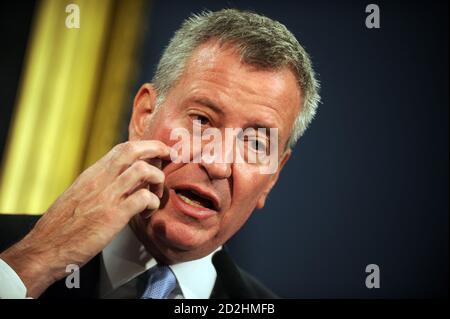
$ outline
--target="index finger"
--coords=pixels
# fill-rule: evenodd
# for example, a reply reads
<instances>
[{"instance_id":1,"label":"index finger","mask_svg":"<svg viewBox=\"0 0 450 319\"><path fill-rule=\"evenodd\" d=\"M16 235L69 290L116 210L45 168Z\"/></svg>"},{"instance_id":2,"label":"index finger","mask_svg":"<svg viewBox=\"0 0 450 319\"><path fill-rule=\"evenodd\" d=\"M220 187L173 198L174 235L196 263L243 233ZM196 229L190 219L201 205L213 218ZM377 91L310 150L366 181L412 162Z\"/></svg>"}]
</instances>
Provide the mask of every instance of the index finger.
<instances>
[{"instance_id":1,"label":"index finger","mask_svg":"<svg viewBox=\"0 0 450 319\"><path fill-rule=\"evenodd\" d=\"M131 141L117 145L114 149L115 153L111 164L112 168L116 170L119 175L123 170L124 170L134 163L135 161L140 160L156 158L165 159L170 159L170 152L171 148L162 142L158 140L140 140L138 141Z\"/></svg>"}]
</instances>

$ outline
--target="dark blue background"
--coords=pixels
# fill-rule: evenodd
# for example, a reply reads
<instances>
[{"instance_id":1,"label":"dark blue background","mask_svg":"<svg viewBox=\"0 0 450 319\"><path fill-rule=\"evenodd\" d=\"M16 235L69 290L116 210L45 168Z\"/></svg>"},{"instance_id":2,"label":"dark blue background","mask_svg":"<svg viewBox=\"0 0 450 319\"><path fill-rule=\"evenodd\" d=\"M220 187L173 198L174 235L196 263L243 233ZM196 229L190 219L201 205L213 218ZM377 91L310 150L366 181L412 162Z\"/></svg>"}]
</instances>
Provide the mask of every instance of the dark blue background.
<instances>
[{"instance_id":1,"label":"dark blue background","mask_svg":"<svg viewBox=\"0 0 450 319\"><path fill-rule=\"evenodd\" d=\"M448 296L448 154L448 3L444 2L377 1L381 12L381 29L366 29L365 24L367 2L359 1L181 1L155 1L150 12L149 33L142 56L142 73L137 84L150 80L162 51L173 33L190 13L205 9L215 10L227 7L250 9L283 22L298 38L310 54L322 85L321 95L323 100L316 119L297 146L267 204L263 211L255 211L249 221L229 243L229 248L240 266L253 274L282 297L294 298L389 297L427 297ZM381 288L369 290L365 285L365 266L372 263L379 265L381 272Z\"/></svg>"}]
</instances>

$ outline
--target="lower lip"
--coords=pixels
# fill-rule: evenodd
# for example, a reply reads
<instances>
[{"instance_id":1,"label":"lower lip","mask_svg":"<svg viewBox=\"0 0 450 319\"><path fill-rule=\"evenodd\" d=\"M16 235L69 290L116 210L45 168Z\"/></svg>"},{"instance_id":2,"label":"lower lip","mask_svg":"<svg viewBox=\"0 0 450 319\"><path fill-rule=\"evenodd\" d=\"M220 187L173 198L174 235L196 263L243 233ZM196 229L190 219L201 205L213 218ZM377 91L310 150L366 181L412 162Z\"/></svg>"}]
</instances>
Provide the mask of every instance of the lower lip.
<instances>
[{"instance_id":1,"label":"lower lip","mask_svg":"<svg viewBox=\"0 0 450 319\"><path fill-rule=\"evenodd\" d=\"M198 207L188 204L181 199L172 188L169 192L170 194L170 198L176 208L182 212L186 215L194 218L199 220L203 220L211 217L217 214L217 212L213 210L201 207Z\"/></svg>"}]
</instances>

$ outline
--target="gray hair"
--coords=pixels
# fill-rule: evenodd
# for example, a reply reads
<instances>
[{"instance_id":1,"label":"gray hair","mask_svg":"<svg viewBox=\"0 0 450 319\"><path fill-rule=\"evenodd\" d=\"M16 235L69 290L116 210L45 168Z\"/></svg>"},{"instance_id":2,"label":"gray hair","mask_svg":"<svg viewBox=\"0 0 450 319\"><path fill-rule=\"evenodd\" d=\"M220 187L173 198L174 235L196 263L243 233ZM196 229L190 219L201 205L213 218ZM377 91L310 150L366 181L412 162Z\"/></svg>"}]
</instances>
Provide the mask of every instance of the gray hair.
<instances>
[{"instance_id":1,"label":"gray hair","mask_svg":"<svg viewBox=\"0 0 450 319\"><path fill-rule=\"evenodd\" d=\"M182 74L188 59L197 47L211 39L217 39L221 44L228 43L233 44L241 56L243 62L261 69L278 70L284 67L289 67L295 75L303 95L303 103L293 125L290 137L286 147L293 148L297 141L304 133L315 114L320 101L319 90L319 84L315 76L309 56L291 32L282 24L267 17L255 13L233 9L224 9L216 12L204 11L199 14L194 14L184 21L181 27L176 32L165 49L158 65L152 82L158 94L157 107L164 101L166 95Z\"/></svg>"}]
</instances>

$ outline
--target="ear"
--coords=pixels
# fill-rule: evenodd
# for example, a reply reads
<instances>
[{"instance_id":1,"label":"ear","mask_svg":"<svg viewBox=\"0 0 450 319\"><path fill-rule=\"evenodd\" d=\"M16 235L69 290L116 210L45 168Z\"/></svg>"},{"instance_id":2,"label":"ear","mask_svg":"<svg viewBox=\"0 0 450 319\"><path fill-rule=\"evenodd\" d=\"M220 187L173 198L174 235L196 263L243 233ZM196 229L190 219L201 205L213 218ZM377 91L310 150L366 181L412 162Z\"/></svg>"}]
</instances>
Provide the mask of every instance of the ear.
<instances>
[{"instance_id":1,"label":"ear","mask_svg":"<svg viewBox=\"0 0 450 319\"><path fill-rule=\"evenodd\" d=\"M257 201L256 208L261 210L264 206L268 195L271 190L276 183L279 177L279 175L282 169L289 158L291 154L291 150L289 149L288 149L283 156L283 158L276 173L271 176L271 179L265 190L263 192Z\"/></svg>"},{"instance_id":2,"label":"ear","mask_svg":"<svg viewBox=\"0 0 450 319\"><path fill-rule=\"evenodd\" d=\"M147 124L150 117L156 106L156 92L153 86L149 83L146 83L141 86L134 99L132 116L130 121L128 130L129 132L129 140L137 140L141 139L144 135Z\"/></svg>"}]
</instances>

